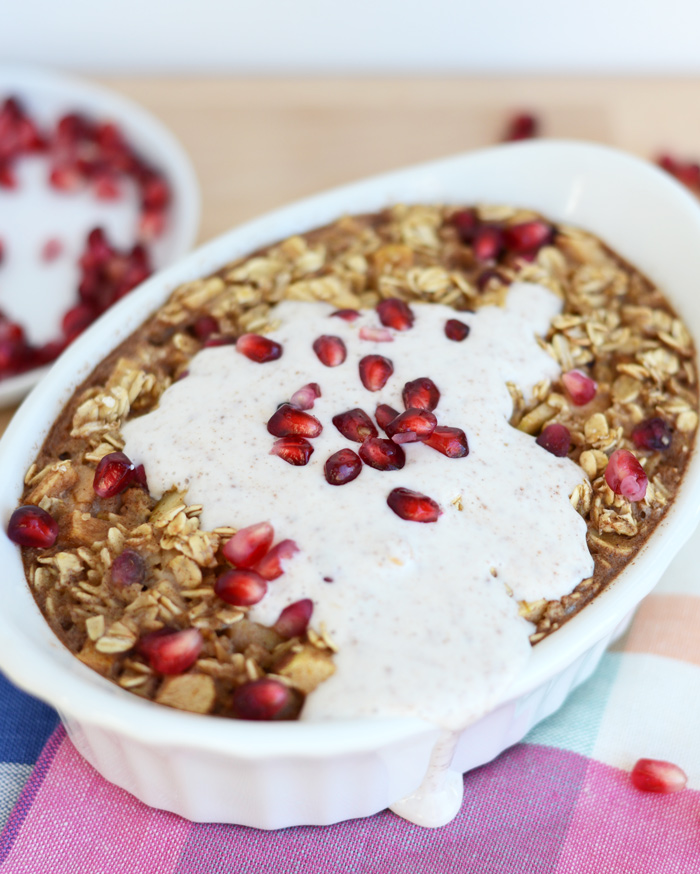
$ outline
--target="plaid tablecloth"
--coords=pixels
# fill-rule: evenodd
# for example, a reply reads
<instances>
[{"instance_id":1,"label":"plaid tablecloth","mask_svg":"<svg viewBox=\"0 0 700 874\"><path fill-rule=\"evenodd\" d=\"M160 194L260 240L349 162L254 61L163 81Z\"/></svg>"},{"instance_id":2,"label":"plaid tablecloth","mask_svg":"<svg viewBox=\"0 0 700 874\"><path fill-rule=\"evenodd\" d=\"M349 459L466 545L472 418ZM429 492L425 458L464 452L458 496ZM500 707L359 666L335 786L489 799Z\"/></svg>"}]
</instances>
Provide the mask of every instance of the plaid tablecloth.
<instances>
[{"instance_id":1,"label":"plaid tablecloth","mask_svg":"<svg viewBox=\"0 0 700 874\"><path fill-rule=\"evenodd\" d=\"M465 776L464 803L455 821L440 830L422 830L385 811L371 818L325 827L302 827L270 833L236 826L191 824L178 816L149 808L105 781L78 756L53 712L0 677L0 863L0 874L201 874L213 872L264 874L352 872L359 874L443 874L693 874L700 871L700 591L696 570L700 565L700 537L681 554L654 593L643 602L627 635L606 653L596 674L573 694L565 706L497 760ZM688 788L673 796L643 794L632 787L627 773L639 757L670 759L689 774Z\"/></svg>"}]
</instances>

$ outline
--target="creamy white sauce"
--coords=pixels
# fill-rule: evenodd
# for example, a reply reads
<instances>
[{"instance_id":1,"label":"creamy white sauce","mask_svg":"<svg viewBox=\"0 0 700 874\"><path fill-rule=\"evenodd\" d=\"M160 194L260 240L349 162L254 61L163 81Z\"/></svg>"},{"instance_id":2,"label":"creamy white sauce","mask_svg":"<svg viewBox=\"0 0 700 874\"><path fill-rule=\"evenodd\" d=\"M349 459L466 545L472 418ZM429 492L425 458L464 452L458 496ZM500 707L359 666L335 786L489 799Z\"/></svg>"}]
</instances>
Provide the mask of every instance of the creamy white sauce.
<instances>
[{"instance_id":1,"label":"creamy white sauce","mask_svg":"<svg viewBox=\"0 0 700 874\"><path fill-rule=\"evenodd\" d=\"M165 392L156 410L125 425L126 454L145 466L151 491L156 496L174 486L187 490L188 502L203 504L202 527L244 526L269 519L279 540L293 538L301 550L251 613L253 619L271 625L283 607L306 596L314 601L313 628L325 627L337 645L336 673L308 697L301 716L306 720L404 715L422 717L450 731L462 728L488 710L529 659L531 626L518 615L518 599L559 598L592 573L593 562L586 546L586 525L568 500L583 474L571 460L556 458L507 423L513 407L505 382L514 381L527 393L537 381L558 376L558 365L536 344L535 333L544 333L561 306L556 296L540 286L516 282L511 288L505 308L490 307L461 315L444 306L413 304L416 325L387 344L359 340L359 327L380 325L375 311L366 311L354 324L329 316L333 307L320 303L282 302L274 312L281 326L269 334L285 348L280 360L258 365L227 345L204 350L191 361L188 375ZM435 413L440 424L464 429L471 449L466 458L450 459L422 444L404 444L407 462L401 471L380 472L365 465L358 479L340 487L327 484L322 470L327 457L343 447L360 448L340 435L331 420L334 415L359 406L372 416L379 402L402 410L401 392L406 381L428 376L443 394ZM274 440L265 427L277 406L307 382L318 382L323 393L311 411L325 426L308 465L297 468L268 453ZM387 494L399 485L431 496L445 511L436 523L421 524L400 519L386 504ZM367 392L358 376L358 360L375 352L391 359L395 372L380 392ZM349 351L345 363L332 369L320 364L311 342L323 333L342 337ZM464 342L449 341L444 334L445 320L457 316L472 327Z\"/></svg>"}]
</instances>

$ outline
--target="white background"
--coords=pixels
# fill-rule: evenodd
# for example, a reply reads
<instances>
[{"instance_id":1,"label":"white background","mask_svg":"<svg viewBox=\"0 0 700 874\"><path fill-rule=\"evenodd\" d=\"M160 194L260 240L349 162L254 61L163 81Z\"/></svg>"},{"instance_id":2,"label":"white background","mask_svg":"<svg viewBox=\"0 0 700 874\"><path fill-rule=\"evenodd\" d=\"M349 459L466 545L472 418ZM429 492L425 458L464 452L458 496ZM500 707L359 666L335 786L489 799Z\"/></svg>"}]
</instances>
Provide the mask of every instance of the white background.
<instances>
[{"instance_id":1,"label":"white background","mask_svg":"<svg viewBox=\"0 0 700 874\"><path fill-rule=\"evenodd\" d=\"M0 62L31 62L88 72L315 73L460 73L559 72L580 73L700 73L700 2L696 0L413 0L0 0Z\"/></svg>"}]
</instances>

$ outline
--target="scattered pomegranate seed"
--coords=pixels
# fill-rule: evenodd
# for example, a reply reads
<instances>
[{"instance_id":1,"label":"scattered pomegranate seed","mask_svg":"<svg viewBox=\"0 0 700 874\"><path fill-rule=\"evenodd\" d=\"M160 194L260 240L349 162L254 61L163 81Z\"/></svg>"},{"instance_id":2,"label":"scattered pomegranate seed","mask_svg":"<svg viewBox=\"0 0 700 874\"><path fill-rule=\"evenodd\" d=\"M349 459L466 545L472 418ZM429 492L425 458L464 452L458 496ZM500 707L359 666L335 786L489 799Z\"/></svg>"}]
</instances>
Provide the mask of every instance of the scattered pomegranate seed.
<instances>
[{"instance_id":1,"label":"scattered pomegranate seed","mask_svg":"<svg viewBox=\"0 0 700 874\"><path fill-rule=\"evenodd\" d=\"M146 565L144 560L138 552L130 549L124 549L114 560L110 569L110 576L112 585L119 587L126 587L136 584L141 585L146 577Z\"/></svg>"},{"instance_id":2,"label":"scattered pomegranate seed","mask_svg":"<svg viewBox=\"0 0 700 874\"><path fill-rule=\"evenodd\" d=\"M282 404L271 417L267 424L267 431L275 437L298 436L310 438L315 438L322 432L323 427L319 420L307 412L298 409L290 404Z\"/></svg>"},{"instance_id":3,"label":"scattered pomegranate seed","mask_svg":"<svg viewBox=\"0 0 700 874\"><path fill-rule=\"evenodd\" d=\"M197 338L203 342L207 340L213 335L219 333L220 329L219 323L217 319L210 315L203 315L196 319L192 326L192 331Z\"/></svg>"},{"instance_id":4,"label":"scattered pomegranate seed","mask_svg":"<svg viewBox=\"0 0 700 874\"><path fill-rule=\"evenodd\" d=\"M355 442L361 443L370 437L376 437L378 433L374 424L367 414L361 408L355 408L346 412L337 415L333 417L332 422L338 430L345 438Z\"/></svg>"},{"instance_id":5,"label":"scattered pomegranate seed","mask_svg":"<svg viewBox=\"0 0 700 874\"><path fill-rule=\"evenodd\" d=\"M232 700L232 711L234 716L240 719L256 721L268 721L273 719L284 712L294 700L294 694L288 687L276 680L265 677L261 679L245 683L234 690Z\"/></svg>"},{"instance_id":6,"label":"scattered pomegranate seed","mask_svg":"<svg viewBox=\"0 0 700 874\"><path fill-rule=\"evenodd\" d=\"M267 581L258 573L251 569L228 569L218 576L214 588L216 595L225 602L235 606L251 606L261 601L267 591Z\"/></svg>"},{"instance_id":7,"label":"scattered pomegranate seed","mask_svg":"<svg viewBox=\"0 0 700 874\"><path fill-rule=\"evenodd\" d=\"M380 428L386 432L386 426L399 415L399 411L386 404L379 404L376 409L375 413L375 417Z\"/></svg>"},{"instance_id":8,"label":"scattered pomegranate seed","mask_svg":"<svg viewBox=\"0 0 700 874\"><path fill-rule=\"evenodd\" d=\"M422 441L428 446L436 450L449 458L461 458L467 456L469 452L468 442L465 432L461 429L454 427L439 426L438 424L430 436Z\"/></svg>"},{"instance_id":9,"label":"scattered pomegranate seed","mask_svg":"<svg viewBox=\"0 0 700 874\"><path fill-rule=\"evenodd\" d=\"M400 470L405 466L405 454L401 446L392 440L376 437L370 437L359 447L359 455L363 462L369 466L381 471Z\"/></svg>"},{"instance_id":10,"label":"scattered pomegranate seed","mask_svg":"<svg viewBox=\"0 0 700 874\"><path fill-rule=\"evenodd\" d=\"M631 773L631 781L636 788L642 791L667 794L677 792L685 788L687 781L687 776L681 768L671 762L643 758L637 761Z\"/></svg>"},{"instance_id":11,"label":"scattered pomegranate seed","mask_svg":"<svg viewBox=\"0 0 700 874\"><path fill-rule=\"evenodd\" d=\"M214 336L216 337L211 337L204 341L203 348L210 348L228 345L235 345L237 341L236 337L232 336Z\"/></svg>"},{"instance_id":12,"label":"scattered pomegranate seed","mask_svg":"<svg viewBox=\"0 0 700 874\"><path fill-rule=\"evenodd\" d=\"M57 259L63 253L63 245L59 239L55 238L51 238L44 243L41 252L41 258L44 262L49 263Z\"/></svg>"},{"instance_id":13,"label":"scattered pomegranate seed","mask_svg":"<svg viewBox=\"0 0 700 874\"><path fill-rule=\"evenodd\" d=\"M54 545L59 532L58 522L45 510L35 505L25 505L18 508L12 513L8 525L7 533L10 540L21 546L40 548L48 548Z\"/></svg>"},{"instance_id":14,"label":"scattered pomegranate seed","mask_svg":"<svg viewBox=\"0 0 700 874\"><path fill-rule=\"evenodd\" d=\"M299 550L298 545L292 540L288 539L282 541L272 548L256 565L255 570L265 579L269 581L276 579L284 573L284 568L283 564L290 560Z\"/></svg>"},{"instance_id":15,"label":"scattered pomegranate seed","mask_svg":"<svg viewBox=\"0 0 700 874\"><path fill-rule=\"evenodd\" d=\"M451 220L454 227L455 227L462 242L469 245L473 240L479 221L474 210L468 209L456 212L452 215Z\"/></svg>"},{"instance_id":16,"label":"scattered pomegranate seed","mask_svg":"<svg viewBox=\"0 0 700 874\"><path fill-rule=\"evenodd\" d=\"M313 408L316 399L322 396L320 386L316 383L309 383L304 386L293 394L290 400L291 405L301 410L307 410Z\"/></svg>"},{"instance_id":17,"label":"scattered pomegranate seed","mask_svg":"<svg viewBox=\"0 0 700 874\"><path fill-rule=\"evenodd\" d=\"M269 454L278 456L286 462L294 466L303 466L307 464L314 451L312 444L308 442L305 438L296 436L288 436L279 439L274 442Z\"/></svg>"},{"instance_id":18,"label":"scattered pomegranate seed","mask_svg":"<svg viewBox=\"0 0 700 874\"><path fill-rule=\"evenodd\" d=\"M166 222L166 217L164 211L158 210L145 210L141 215L139 222L139 238L145 242L152 242L164 233Z\"/></svg>"},{"instance_id":19,"label":"scattered pomegranate seed","mask_svg":"<svg viewBox=\"0 0 700 874\"><path fill-rule=\"evenodd\" d=\"M266 337L255 334L243 334L238 339L236 343L236 350L257 363L264 363L279 359L282 355L283 350L280 344Z\"/></svg>"},{"instance_id":20,"label":"scattered pomegranate seed","mask_svg":"<svg viewBox=\"0 0 700 874\"><path fill-rule=\"evenodd\" d=\"M132 484L142 487L148 491L148 485L144 465L140 464L134 468L132 479Z\"/></svg>"},{"instance_id":21,"label":"scattered pomegranate seed","mask_svg":"<svg viewBox=\"0 0 700 874\"><path fill-rule=\"evenodd\" d=\"M348 322L353 322L357 320L360 315L359 311L352 309L341 309L335 311L331 313L331 317L337 317L342 319Z\"/></svg>"},{"instance_id":22,"label":"scattered pomegranate seed","mask_svg":"<svg viewBox=\"0 0 700 874\"><path fill-rule=\"evenodd\" d=\"M415 317L409 306L403 301L397 298L391 298L381 301L376 308L380 321L385 327L401 331L409 330L413 325Z\"/></svg>"},{"instance_id":23,"label":"scattered pomegranate seed","mask_svg":"<svg viewBox=\"0 0 700 874\"><path fill-rule=\"evenodd\" d=\"M80 303L67 311L64 315L62 321L62 332L67 341L71 342L89 326L98 317L99 313L92 305L84 303Z\"/></svg>"},{"instance_id":24,"label":"scattered pomegranate seed","mask_svg":"<svg viewBox=\"0 0 700 874\"><path fill-rule=\"evenodd\" d=\"M503 234L503 241L506 248L515 254L534 253L542 247L551 243L554 235L554 229L548 223L538 220L534 220L505 227Z\"/></svg>"},{"instance_id":25,"label":"scattered pomegranate seed","mask_svg":"<svg viewBox=\"0 0 700 874\"><path fill-rule=\"evenodd\" d=\"M430 378L422 377L406 383L402 391L402 397L405 408L415 408L431 411L435 409L439 402L441 394L434 382Z\"/></svg>"},{"instance_id":26,"label":"scattered pomegranate seed","mask_svg":"<svg viewBox=\"0 0 700 874\"><path fill-rule=\"evenodd\" d=\"M119 184L116 178L111 173L104 173L96 178L94 182L94 191L97 198L104 201L115 201L121 198L122 192Z\"/></svg>"},{"instance_id":27,"label":"scattered pomegranate seed","mask_svg":"<svg viewBox=\"0 0 700 874\"><path fill-rule=\"evenodd\" d=\"M195 628L188 628L183 630L163 629L146 635L138 641L137 649L147 660L151 668L158 673L168 675L177 675L185 672L195 663L201 651L203 644L202 632Z\"/></svg>"},{"instance_id":28,"label":"scattered pomegranate seed","mask_svg":"<svg viewBox=\"0 0 700 874\"><path fill-rule=\"evenodd\" d=\"M370 391L378 391L383 388L386 383L393 372L393 363L388 359L379 355L369 355L362 358L359 363L359 373L363 386Z\"/></svg>"},{"instance_id":29,"label":"scattered pomegranate seed","mask_svg":"<svg viewBox=\"0 0 700 874\"><path fill-rule=\"evenodd\" d=\"M494 260L498 257L503 247L503 236L502 232L499 228L492 226L482 226L477 231L474 237L473 244L473 248L474 254L478 261L484 262Z\"/></svg>"},{"instance_id":30,"label":"scattered pomegranate seed","mask_svg":"<svg viewBox=\"0 0 700 874\"><path fill-rule=\"evenodd\" d=\"M389 329L363 326L359 331L359 339L367 341L380 342L393 342L394 338Z\"/></svg>"},{"instance_id":31,"label":"scattered pomegranate seed","mask_svg":"<svg viewBox=\"0 0 700 874\"><path fill-rule=\"evenodd\" d=\"M641 501L645 496L648 484L648 479L643 467L633 453L624 449L619 449L612 453L608 461L605 471L605 478L608 485L615 494L619 494L631 501Z\"/></svg>"},{"instance_id":32,"label":"scattered pomegranate seed","mask_svg":"<svg viewBox=\"0 0 700 874\"><path fill-rule=\"evenodd\" d=\"M552 423L545 426L540 434L537 438L536 443L555 456L560 457L567 457L571 444L571 436L569 430L563 425L559 423Z\"/></svg>"},{"instance_id":33,"label":"scattered pomegranate seed","mask_svg":"<svg viewBox=\"0 0 700 874\"><path fill-rule=\"evenodd\" d=\"M403 439L394 442L417 442L429 438L437 426L437 420L434 414L427 409L413 408L409 407L406 411L400 414L386 426L387 437L393 438L398 435L402 435ZM411 439L406 439L409 434Z\"/></svg>"},{"instance_id":34,"label":"scattered pomegranate seed","mask_svg":"<svg viewBox=\"0 0 700 874\"><path fill-rule=\"evenodd\" d=\"M311 617L313 609L313 604L312 600L307 598L295 602L283 609L273 627L276 632L285 639L290 639L294 637L299 637L306 633Z\"/></svg>"},{"instance_id":35,"label":"scattered pomegranate seed","mask_svg":"<svg viewBox=\"0 0 700 874\"><path fill-rule=\"evenodd\" d=\"M362 469L362 463L358 455L352 449L344 448L331 455L325 463L324 470L325 476L328 483L336 486L346 484L358 477Z\"/></svg>"},{"instance_id":36,"label":"scattered pomegranate seed","mask_svg":"<svg viewBox=\"0 0 700 874\"><path fill-rule=\"evenodd\" d=\"M157 210L162 210L170 203L170 190L168 184L164 178L155 172L150 170L141 174L140 180L142 204L144 209Z\"/></svg>"},{"instance_id":37,"label":"scattered pomegranate seed","mask_svg":"<svg viewBox=\"0 0 700 874\"><path fill-rule=\"evenodd\" d=\"M450 319L446 321L445 328L445 334L448 339L457 342L461 342L469 336L470 330L470 326L457 319Z\"/></svg>"},{"instance_id":38,"label":"scattered pomegranate seed","mask_svg":"<svg viewBox=\"0 0 700 874\"><path fill-rule=\"evenodd\" d=\"M94 491L99 497L108 498L119 494L132 484L135 467L132 461L122 452L114 452L106 455L101 459L97 466L93 484Z\"/></svg>"},{"instance_id":39,"label":"scattered pomegranate seed","mask_svg":"<svg viewBox=\"0 0 700 874\"><path fill-rule=\"evenodd\" d=\"M274 535L274 530L271 524L266 521L248 526L238 530L222 547L222 552L225 558L238 568L251 568L261 560L271 547Z\"/></svg>"},{"instance_id":40,"label":"scattered pomegranate seed","mask_svg":"<svg viewBox=\"0 0 700 874\"><path fill-rule=\"evenodd\" d=\"M56 166L51 171L49 177L49 182L52 187L60 191L67 192L74 192L80 189L84 186L84 178L77 169L69 166Z\"/></svg>"},{"instance_id":41,"label":"scattered pomegranate seed","mask_svg":"<svg viewBox=\"0 0 700 874\"><path fill-rule=\"evenodd\" d=\"M562 374L562 381L567 392L573 404L577 406L581 406L587 404L595 397L597 390L597 386L596 382L580 370L572 370Z\"/></svg>"},{"instance_id":42,"label":"scattered pomegranate seed","mask_svg":"<svg viewBox=\"0 0 700 874\"><path fill-rule=\"evenodd\" d=\"M537 117L529 113L518 113L509 120L504 137L504 141L517 141L536 137L538 133L539 123Z\"/></svg>"},{"instance_id":43,"label":"scattered pomegranate seed","mask_svg":"<svg viewBox=\"0 0 700 874\"><path fill-rule=\"evenodd\" d=\"M662 451L666 450L670 447L672 440L672 430L669 424L663 419L659 417L653 417L638 424L632 429L631 436L633 442L637 448L652 451Z\"/></svg>"},{"instance_id":44,"label":"scattered pomegranate seed","mask_svg":"<svg viewBox=\"0 0 700 874\"><path fill-rule=\"evenodd\" d=\"M335 367L340 365L346 360L347 354L347 350L345 344L341 338L333 335L322 335L313 342L313 349L322 364L328 367Z\"/></svg>"},{"instance_id":45,"label":"scattered pomegranate seed","mask_svg":"<svg viewBox=\"0 0 700 874\"><path fill-rule=\"evenodd\" d=\"M401 519L423 523L436 522L442 512L438 504L432 499L425 495L406 488L400 487L392 490L387 499L388 505Z\"/></svg>"}]
</instances>

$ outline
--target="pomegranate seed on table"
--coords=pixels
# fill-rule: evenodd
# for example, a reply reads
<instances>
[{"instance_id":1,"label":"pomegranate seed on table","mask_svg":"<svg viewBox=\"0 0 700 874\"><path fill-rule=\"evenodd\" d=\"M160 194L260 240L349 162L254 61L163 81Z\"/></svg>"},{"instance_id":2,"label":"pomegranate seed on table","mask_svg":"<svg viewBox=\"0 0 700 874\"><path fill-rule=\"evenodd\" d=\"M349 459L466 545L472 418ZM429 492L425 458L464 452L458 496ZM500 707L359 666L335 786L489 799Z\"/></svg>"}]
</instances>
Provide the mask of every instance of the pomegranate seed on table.
<instances>
[{"instance_id":1,"label":"pomegranate seed on table","mask_svg":"<svg viewBox=\"0 0 700 874\"><path fill-rule=\"evenodd\" d=\"M390 377L393 373L393 363L388 359L379 355L369 355L362 358L359 363L359 373L362 384L368 391L378 391L382 389Z\"/></svg>"},{"instance_id":2,"label":"pomegranate seed on table","mask_svg":"<svg viewBox=\"0 0 700 874\"><path fill-rule=\"evenodd\" d=\"M314 451L314 447L305 438L296 436L288 436L279 439L274 442L269 454L277 456L286 462L294 466L303 466L309 463L310 458Z\"/></svg>"},{"instance_id":3,"label":"pomegranate seed on table","mask_svg":"<svg viewBox=\"0 0 700 874\"><path fill-rule=\"evenodd\" d=\"M376 437L378 432L374 424L368 415L361 408L355 408L346 412L337 415L333 417L332 422L340 433L347 439L355 442L362 443L369 437Z\"/></svg>"},{"instance_id":4,"label":"pomegranate seed on table","mask_svg":"<svg viewBox=\"0 0 700 874\"><path fill-rule=\"evenodd\" d=\"M109 498L119 494L132 484L135 466L131 460L121 451L106 454L100 461L97 466L93 483L94 492L101 498Z\"/></svg>"},{"instance_id":5,"label":"pomegranate seed on table","mask_svg":"<svg viewBox=\"0 0 700 874\"><path fill-rule=\"evenodd\" d=\"M415 318L414 314L410 308L404 301L397 298L388 298L380 302L376 308L381 324L385 327L394 329L400 331L404 331L412 328Z\"/></svg>"},{"instance_id":6,"label":"pomegranate seed on table","mask_svg":"<svg viewBox=\"0 0 700 874\"><path fill-rule=\"evenodd\" d=\"M232 712L234 716L240 719L256 721L267 721L273 719L283 712L294 701L294 693L280 681L265 677L261 679L245 683L234 690L232 698Z\"/></svg>"},{"instance_id":7,"label":"pomegranate seed on table","mask_svg":"<svg viewBox=\"0 0 700 874\"><path fill-rule=\"evenodd\" d=\"M316 399L322 396L320 386L316 383L309 383L301 387L291 396L290 401L291 405L303 411L313 408Z\"/></svg>"},{"instance_id":8,"label":"pomegranate seed on table","mask_svg":"<svg viewBox=\"0 0 700 874\"><path fill-rule=\"evenodd\" d=\"M302 636L307 630L313 610L313 603L311 599L306 598L295 602L283 609L273 627L276 632L285 639L289 639Z\"/></svg>"},{"instance_id":9,"label":"pomegranate seed on table","mask_svg":"<svg viewBox=\"0 0 700 874\"><path fill-rule=\"evenodd\" d=\"M323 427L319 420L310 414L287 403L281 405L271 417L267 424L267 431L275 437L298 436L309 438L315 438L322 432Z\"/></svg>"},{"instance_id":10,"label":"pomegranate seed on table","mask_svg":"<svg viewBox=\"0 0 700 874\"><path fill-rule=\"evenodd\" d=\"M430 378L422 377L406 383L402 391L402 399L406 409L415 408L431 411L435 409L439 402L441 394L434 382Z\"/></svg>"},{"instance_id":11,"label":"pomegranate seed on table","mask_svg":"<svg viewBox=\"0 0 700 874\"><path fill-rule=\"evenodd\" d=\"M539 129L539 122L536 116L530 113L519 113L509 119L504 136L504 142L517 141L536 137Z\"/></svg>"},{"instance_id":12,"label":"pomegranate seed on table","mask_svg":"<svg viewBox=\"0 0 700 874\"><path fill-rule=\"evenodd\" d=\"M322 364L328 367L335 367L340 365L346 360L347 354L347 350L345 344L341 338L333 335L322 335L313 342L313 349Z\"/></svg>"},{"instance_id":13,"label":"pomegranate seed on table","mask_svg":"<svg viewBox=\"0 0 700 874\"><path fill-rule=\"evenodd\" d=\"M431 435L422 441L426 445L449 458L461 458L467 456L469 452L468 442L465 432L461 429L454 427L450 427L437 425Z\"/></svg>"},{"instance_id":14,"label":"pomegranate seed on table","mask_svg":"<svg viewBox=\"0 0 700 874\"><path fill-rule=\"evenodd\" d=\"M355 321L359 318L360 314L359 310L349 309L341 309L337 310L330 314L331 317L337 317L342 319L347 322L351 323Z\"/></svg>"},{"instance_id":15,"label":"pomegranate seed on table","mask_svg":"<svg viewBox=\"0 0 700 874\"><path fill-rule=\"evenodd\" d=\"M283 351L282 346L278 343L263 336L249 333L241 335L236 342L236 350L248 358L258 363L265 363L279 359L282 355Z\"/></svg>"},{"instance_id":16,"label":"pomegranate seed on table","mask_svg":"<svg viewBox=\"0 0 700 874\"><path fill-rule=\"evenodd\" d=\"M335 486L347 484L357 478L361 472L362 468L362 462L358 455L351 449L344 448L331 455L326 461L324 467L325 477L328 483Z\"/></svg>"},{"instance_id":17,"label":"pomegranate seed on table","mask_svg":"<svg viewBox=\"0 0 700 874\"><path fill-rule=\"evenodd\" d=\"M662 451L666 450L670 447L672 440L672 430L669 424L665 420L660 417L653 417L638 424L632 429L631 436L632 441L637 448L653 451Z\"/></svg>"},{"instance_id":18,"label":"pomegranate seed on table","mask_svg":"<svg viewBox=\"0 0 700 874\"><path fill-rule=\"evenodd\" d=\"M381 471L400 470L405 466L405 454L400 445L389 439L374 437L370 437L359 447L359 455L363 462L373 468Z\"/></svg>"},{"instance_id":19,"label":"pomegranate seed on table","mask_svg":"<svg viewBox=\"0 0 700 874\"><path fill-rule=\"evenodd\" d=\"M276 579L284 573L284 564L300 551L297 545L292 539L287 539L282 541L272 548L258 563L254 568L262 577L268 581Z\"/></svg>"},{"instance_id":20,"label":"pomegranate seed on table","mask_svg":"<svg viewBox=\"0 0 700 874\"><path fill-rule=\"evenodd\" d=\"M120 588L136 584L142 584L146 576L146 565L144 560L138 552L130 549L125 549L113 560L110 570L110 579L112 584Z\"/></svg>"},{"instance_id":21,"label":"pomegranate seed on table","mask_svg":"<svg viewBox=\"0 0 700 874\"><path fill-rule=\"evenodd\" d=\"M25 505L18 508L12 513L8 525L7 533L10 540L21 546L40 548L48 548L54 545L59 532L58 522L45 510L35 505Z\"/></svg>"},{"instance_id":22,"label":"pomegranate seed on table","mask_svg":"<svg viewBox=\"0 0 700 874\"><path fill-rule=\"evenodd\" d=\"M376 409L375 413L375 417L380 428L385 431L388 424L392 421L399 415L399 411L386 404L379 404Z\"/></svg>"},{"instance_id":23,"label":"pomegranate seed on table","mask_svg":"<svg viewBox=\"0 0 700 874\"><path fill-rule=\"evenodd\" d=\"M404 520L422 523L431 523L437 521L442 512L437 502L425 495L406 488L400 487L392 490L387 498L387 503L391 510Z\"/></svg>"},{"instance_id":24,"label":"pomegranate seed on table","mask_svg":"<svg viewBox=\"0 0 700 874\"><path fill-rule=\"evenodd\" d=\"M590 402L595 397L597 390L597 383L581 370L575 369L562 374L562 381L568 395L574 405L578 406L582 406Z\"/></svg>"},{"instance_id":25,"label":"pomegranate seed on table","mask_svg":"<svg viewBox=\"0 0 700 874\"><path fill-rule=\"evenodd\" d=\"M402 435L404 439L395 442L415 442L426 440L434 431L437 425L437 420L434 414L427 409L409 408L389 423L385 429L388 437L393 439L396 435ZM408 440L407 435L411 435Z\"/></svg>"},{"instance_id":26,"label":"pomegranate seed on table","mask_svg":"<svg viewBox=\"0 0 700 874\"><path fill-rule=\"evenodd\" d=\"M378 342L393 342L394 338L389 329L363 326L359 331L359 339L367 341Z\"/></svg>"},{"instance_id":27,"label":"pomegranate seed on table","mask_svg":"<svg viewBox=\"0 0 700 874\"><path fill-rule=\"evenodd\" d=\"M540 434L536 439L536 443L555 456L560 457L566 457L571 447L571 436L569 430L563 425L559 423L552 423L545 426Z\"/></svg>"},{"instance_id":28,"label":"pomegranate seed on table","mask_svg":"<svg viewBox=\"0 0 700 874\"><path fill-rule=\"evenodd\" d=\"M137 651L144 655L152 669L158 673L168 675L177 675L185 672L195 663L201 651L203 644L202 632L195 628L188 628L183 630L163 629L146 635L139 640L136 646Z\"/></svg>"},{"instance_id":29,"label":"pomegranate seed on table","mask_svg":"<svg viewBox=\"0 0 700 874\"><path fill-rule=\"evenodd\" d=\"M554 235L554 230L551 225L539 220L534 220L505 227L503 234L503 241L506 249L516 254L533 253L537 251L542 247L551 243Z\"/></svg>"},{"instance_id":30,"label":"pomegranate seed on table","mask_svg":"<svg viewBox=\"0 0 700 874\"><path fill-rule=\"evenodd\" d=\"M503 236L502 232L499 228L492 226L482 226L477 231L474 237L473 244L473 248L474 254L477 260L483 262L495 260L503 249Z\"/></svg>"},{"instance_id":31,"label":"pomegranate seed on table","mask_svg":"<svg viewBox=\"0 0 700 874\"><path fill-rule=\"evenodd\" d=\"M465 209L452 214L451 221L463 243L469 244L473 241L474 235L479 224L479 221L474 210L470 209Z\"/></svg>"},{"instance_id":32,"label":"pomegranate seed on table","mask_svg":"<svg viewBox=\"0 0 700 874\"><path fill-rule=\"evenodd\" d=\"M222 547L222 552L225 558L237 567L242 568L250 568L263 558L270 548L274 537L274 530L271 524L265 521L238 530Z\"/></svg>"},{"instance_id":33,"label":"pomegranate seed on table","mask_svg":"<svg viewBox=\"0 0 700 874\"><path fill-rule=\"evenodd\" d=\"M645 496L648 484L648 479L643 467L633 453L624 449L619 449L612 453L608 461L605 471L605 481L615 494L621 495L631 501L641 501Z\"/></svg>"},{"instance_id":34,"label":"pomegranate seed on table","mask_svg":"<svg viewBox=\"0 0 700 874\"><path fill-rule=\"evenodd\" d=\"M445 324L445 334L448 339L457 342L461 342L469 336L470 330L470 326L457 319L448 319Z\"/></svg>"},{"instance_id":35,"label":"pomegranate seed on table","mask_svg":"<svg viewBox=\"0 0 700 874\"><path fill-rule=\"evenodd\" d=\"M637 761L630 775L632 784L639 790L648 792L670 794L682 790L687 785L687 776L681 768L674 764L666 761L643 758Z\"/></svg>"},{"instance_id":36,"label":"pomegranate seed on table","mask_svg":"<svg viewBox=\"0 0 700 874\"><path fill-rule=\"evenodd\" d=\"M225 602L235 606L251 606L261 601L267 591L267 581L258 573L251 569L228 569L218 576L214 588L216 595Z\"/></svg>"}]
</instances>

